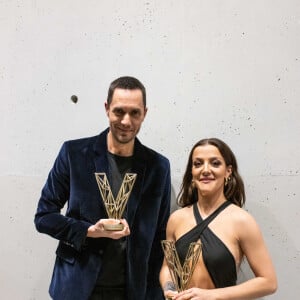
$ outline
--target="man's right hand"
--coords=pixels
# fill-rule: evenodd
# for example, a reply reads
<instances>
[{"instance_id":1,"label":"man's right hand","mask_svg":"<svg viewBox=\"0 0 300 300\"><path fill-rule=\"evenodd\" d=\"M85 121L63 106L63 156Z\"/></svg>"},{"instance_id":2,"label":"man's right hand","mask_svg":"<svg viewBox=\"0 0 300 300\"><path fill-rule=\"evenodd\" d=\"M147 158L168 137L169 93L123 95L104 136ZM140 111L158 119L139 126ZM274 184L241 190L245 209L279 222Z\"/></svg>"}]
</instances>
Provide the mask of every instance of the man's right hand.
<instances>
[{"instance_id":1,"label":"man's right hand","mask_svg":"<svg viewBox=\"0 0 300 300\"><path fill-rule=\"evenodd\" d=\"M117 221L123 224L124 228L121 230L116 231L108 230L104 229L104 224L110 223L116 220L110 219L100 219L96 224L92 225L88 228L87 237L95 238L99 238L104 237L114 239L119 239L123 237L128 236L130 233L129 225L125 219L121 219Z\"/></svg>"}]
</instances>

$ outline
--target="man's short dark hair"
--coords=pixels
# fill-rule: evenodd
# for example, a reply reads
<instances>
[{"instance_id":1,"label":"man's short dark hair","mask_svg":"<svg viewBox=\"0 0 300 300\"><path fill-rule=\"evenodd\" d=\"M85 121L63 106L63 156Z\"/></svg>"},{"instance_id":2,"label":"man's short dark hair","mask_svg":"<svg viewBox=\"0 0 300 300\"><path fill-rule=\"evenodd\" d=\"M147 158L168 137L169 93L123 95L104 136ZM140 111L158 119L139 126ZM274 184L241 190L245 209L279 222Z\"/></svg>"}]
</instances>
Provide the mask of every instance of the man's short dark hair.
<instances>
[{"instance_id":1,"label":"man's short dark hair","mask_svg":"<svg viewBox=\"0 0 300 300\"><path fill-rule=\"evenodd\" d=\"M137 89L141 90L143 98L143 103L145 108L146 106L146 90L143 84L137 79L133 77L128 76L124 76L118 78L111 83L108 91L107 102L108 106L110 106L112 100L113 94L116 88L133 90Z\"/></svg>"}]
</instances>

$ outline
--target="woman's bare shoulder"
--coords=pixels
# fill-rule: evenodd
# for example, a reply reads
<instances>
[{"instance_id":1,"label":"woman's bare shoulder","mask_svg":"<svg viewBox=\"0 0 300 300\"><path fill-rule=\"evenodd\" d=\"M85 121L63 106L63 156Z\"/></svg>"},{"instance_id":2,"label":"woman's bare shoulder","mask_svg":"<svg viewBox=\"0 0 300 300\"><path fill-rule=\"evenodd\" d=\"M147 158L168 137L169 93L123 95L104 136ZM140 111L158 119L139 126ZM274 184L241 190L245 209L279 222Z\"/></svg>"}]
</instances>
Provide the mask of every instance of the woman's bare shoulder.
<instances>
[{"instance_id":1,"label":"woman's bare shoulder","mask_svg":"<svg viewBox=\"0 0 300 300\"><path fill-rule=\"evenodd\" d=\"M253 217L251 215L245 208L241 207L240 207L234 204L232 204L228 206L227 213L232 215L232 217L236 218L236 219L241 221L246 220Z\"/></svg>"},{"instance_id":2,"label":"woman's bare shoulder","mask_svg":"<svg viewBox=\"0 0 300 300\"><path fill-rule=\"evenodd\" d=\"M174 211L170 216L168 222L168 227L175 228L180 224L185 223L191 217L192 211L192 206L188 206L186 207L180 208Z\"/></svg>"},{"instance_id":3,"label":"woman's bare shoulder","mask_svg":"<svg viewBox=\"0 0 300 300\"><path fill-rule=\"evenodd\" d=\"M192 210L192 206L185 206L187 207L179 208L176 210L171 214L169 219L175 221L181 220L181 219L185 218L191 214Z\"/></svg>"},{"instance_id":4,"label":"woman's bare shoulder","mask_svg":"<svg viewBox=\"0 0 300 300\"><path fill-rule=\"evenodd\" d=\"M194 222L192 206L186 206L188 207L180 208L173 212L170 216L167 227L167 235L168 239L172 239L177 240L178 236L185 232L194 225L193 221Z\"/></svg>"},{"instance_id":5,"label":"woman's bare shoulder","mask_svg":"<svg viewBox=\"0 0 300 300\"><path fill-rule=\"evenodd\" d=\"M245 208L237 207L239 206L233 204L228 207L228 215L234 224L234 225L241 233L245 233L254 230L254 231L258 230L258 225L254 217Z\"/></svg>"}]
</instances>

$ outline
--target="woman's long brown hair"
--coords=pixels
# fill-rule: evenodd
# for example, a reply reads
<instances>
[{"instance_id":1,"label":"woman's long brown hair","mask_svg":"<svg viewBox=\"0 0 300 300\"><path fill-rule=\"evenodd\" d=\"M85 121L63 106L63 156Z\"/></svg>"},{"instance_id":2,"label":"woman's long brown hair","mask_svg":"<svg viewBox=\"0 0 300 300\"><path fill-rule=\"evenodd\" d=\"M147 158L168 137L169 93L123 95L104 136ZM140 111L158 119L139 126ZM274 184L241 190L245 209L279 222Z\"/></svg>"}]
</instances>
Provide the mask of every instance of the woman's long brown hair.
<instances>
[{"instance_id":1,"label":"woman's long brown hair","mask_svg":"<svg viewBox=\"0 0 300 300\"><path fill-rule=\"evenodd\" d=\"M193 187L192 182L192 158L195 148L205 145L213 145L218 149L222 156L225 161L226 166L232 166L232 174L230 175L230 179L226 185L224 183L224 194L227 200L228 200L240 207L242 207L245 203L245 193L244 184L242 179L238 172L238 168L236 159L234 154L227 144L221 140L216 138L207 138L199 141L194 145L189 155L187 166L184 174L183 179L179 193L177 197L177 202L180 207L184 207L192 204L198 200L197 189Z\"/></svg>"}]
</instances>

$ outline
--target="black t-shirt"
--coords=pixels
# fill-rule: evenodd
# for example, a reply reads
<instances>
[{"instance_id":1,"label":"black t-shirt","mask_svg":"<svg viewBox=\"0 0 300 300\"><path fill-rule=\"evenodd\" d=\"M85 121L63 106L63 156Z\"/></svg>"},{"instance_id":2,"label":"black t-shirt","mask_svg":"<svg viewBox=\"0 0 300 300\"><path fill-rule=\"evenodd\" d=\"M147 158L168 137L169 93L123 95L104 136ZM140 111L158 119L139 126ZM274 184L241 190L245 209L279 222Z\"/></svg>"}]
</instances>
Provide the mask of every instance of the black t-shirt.
<instances>
[{"instance_id":1,"label":"black t-shirt","mask_svg":"<svg viewBox=\"0 0 300 300\"><path fill-rule=\"evenodd\" d=\"M125 286L126 260L126 237L116 240L110 239L106 239L107 245L105 251L103 255L103 262L101 270L99 274L97 282L97 286L112 287L120 287ZM129 173L131 170L133 157L125 157L112 154L108 152L109 171L108 178L114 198L116 198L122 183L125 173ZM126 207L124 213L125 214L121 217L126 218Z\"/></svg>"}]
</instances>

